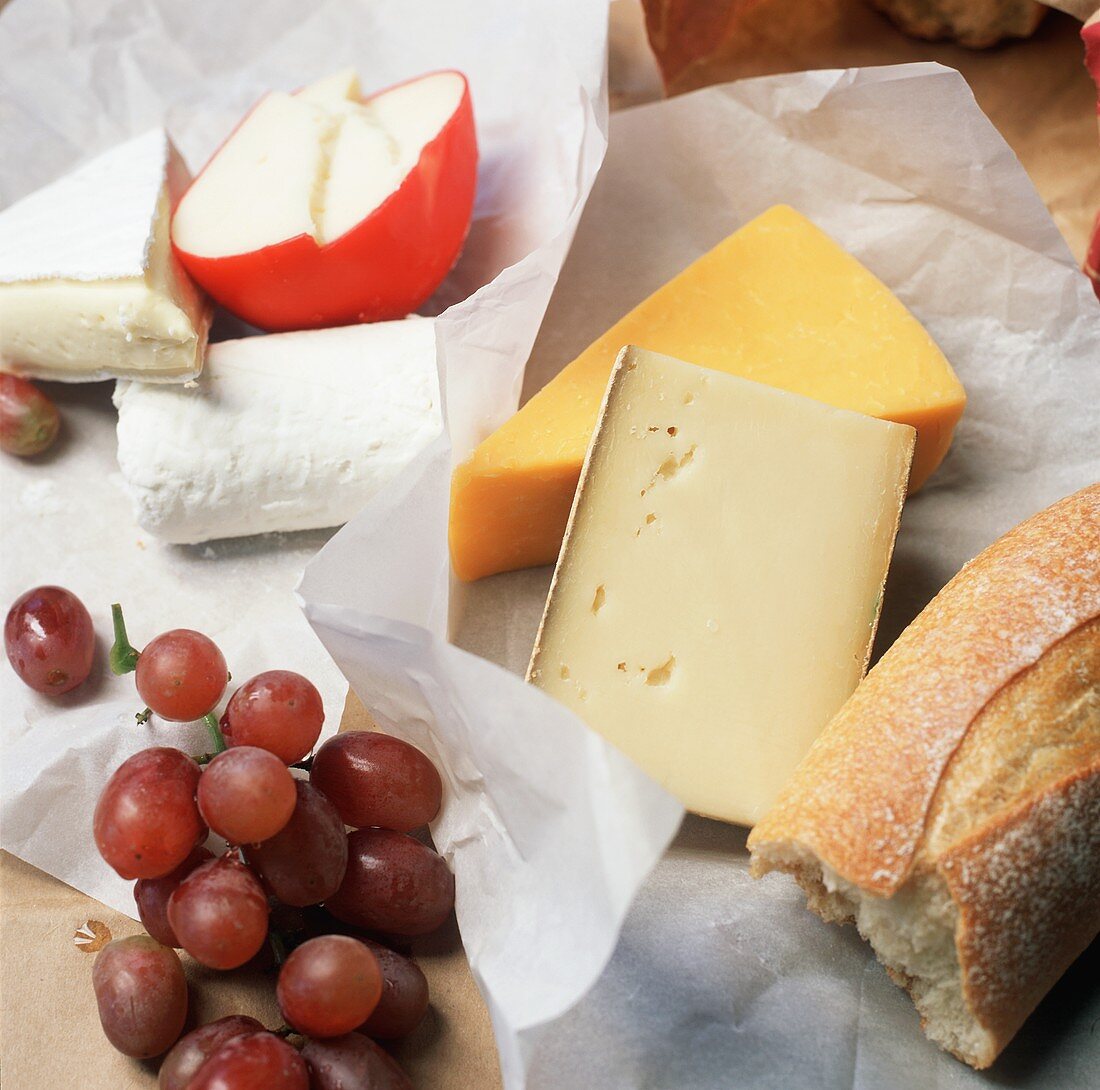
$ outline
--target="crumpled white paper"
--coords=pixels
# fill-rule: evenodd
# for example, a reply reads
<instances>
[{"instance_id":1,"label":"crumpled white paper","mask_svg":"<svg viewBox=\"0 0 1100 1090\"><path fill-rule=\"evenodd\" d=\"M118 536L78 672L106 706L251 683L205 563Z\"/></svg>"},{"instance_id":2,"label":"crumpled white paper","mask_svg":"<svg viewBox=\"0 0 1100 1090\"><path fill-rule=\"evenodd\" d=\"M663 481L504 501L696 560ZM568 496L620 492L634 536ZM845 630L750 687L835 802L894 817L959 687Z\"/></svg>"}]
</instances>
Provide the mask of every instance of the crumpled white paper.
<instances>
[{"instance_id":1,"label":"crumpled white paper","mask_svg":"<svg viewBox=\"0 0 1100 1090\"><path fill-rule=\"evenodd\" d=\"M1100 1066L1098 951L1082 958L990 1074L976 1074L922 1038L911 1002L888 979L852 930L827 926L807 912L796 885L780 875L749 881L743 831L691 817L628 914L611 962L587 997L565 1012L600 968L621 901L568 851L540 858L537 877L497 845L524 844L552 801L567 803L561 769L576 767L569 716L521 681L549 582L549 569L497 576L466 588L448 604L446 526L449 462L443 442L330 542L307 570L300 590L315 628L366 703L394 730L442 757L467 783L434 832L459 876L458 916L471 964L490 1004L508 1086L555 1090L628 1088L882 1090L1004 1085L1085 1090ZM877 644L881 651L964 562L1024 517L1100 476L1100 309L1028 179L957 73L930 63L873 69L815 72L745 81L614 115L608 154L526 370L530 394L625 311L736 227L780 200L802 210L864 261L913 309L952 360L971 398L950 455L929 485L906 505ZM514 407L505 382L483 385L483 366L499 377L498 359L476 351L446 373L450 428L457 457ZM603 843L611 843L640 797L598 797L611 783L597 783L598 791L568 801L594 810ZM519 760L538 800L517 794L499 767ZM482 347L493 344L474 312L462 329ZM530 739L558 739L539 766ZM503 927L500 913L515 903L523 912ZM604 853L604 874L615 875L619 856ZM518 895L532 877L543 879L533 896ZM571 836L578 826L563 821L548 828ZM465 652L443 641L449 611L452 635Z\"/></svg>"},{"instance_id":2,"label":"crumpled white paper","mask_svg":"<svg viewBox=\"0 0 1100 1090\"><path fill-rule=\"evenodd\" d=\"M346 65L355 65L366 88L384 86L434 68L459 67L470 77L481 154L475 219L462 258L430 305L440 316L440 357L446 369L481 362L480 392L499 405L517 396L519 377L606 145L606 4L544 0L518 8L505 0L332 0L312 5L276 0L260 7L198 0L183 7L168 0L12 0L0 20L0 144L0 201L6 204L102 149L164 121L193 169L197 169L250 105L271 87L291 89ZM0 599L5 605L31 586L55 582L75 591L92 612L100 644L93 679L65 698L37 697L6 667L0 671L0 742L3 746L3 847L121 911L134 913L131 889L98 860L91 845L91 810L107 776L128 755L159 740L197 752L207 748L201 728L132 722L140 706L131 678L114 678L106 668L111 602L123 602L136 646L169 627L194 627L217 640L237 680L281 666L307 674L323 692L331 731L339 721L348 685L309 627L292 592L303 568L330 533L278 534L192 546L167 546L136 527L117 470L111 384L50 387L64 418L64 437L53 453L33 462L1 458ZM674 817L636 876L636 885L675 827ZM237 322L222 316L221 335L240 333ZM369 562L355 577L370 579Z\"/></svg>"}]
</instances>

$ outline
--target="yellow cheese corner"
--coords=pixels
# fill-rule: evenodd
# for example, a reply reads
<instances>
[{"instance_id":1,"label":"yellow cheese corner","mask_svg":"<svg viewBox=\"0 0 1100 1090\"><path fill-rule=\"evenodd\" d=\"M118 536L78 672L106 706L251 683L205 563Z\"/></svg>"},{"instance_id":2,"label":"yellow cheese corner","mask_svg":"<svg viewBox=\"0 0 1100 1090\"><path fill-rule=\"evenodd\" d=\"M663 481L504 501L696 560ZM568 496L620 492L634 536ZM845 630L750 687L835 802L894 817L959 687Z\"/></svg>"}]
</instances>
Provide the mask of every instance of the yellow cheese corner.
<instances>
[{"instance_id":1,"label":"yellow cheese corner","mask_svg":"<svg viewBox=\"0 0 1100 1090\"><path fill-rule=\"evenodd\" d=\"M450 541L455 572L464 580L553 562L559 550L584 457L617 353L626 343L636 345L882 419L910 425L918 431L910 488L915 492L942 461L967 400L960 381L931 337L886 286L809 220L790 207L772 207L724 240L628 313L562 371L456 469L452 486Z\"/></svg>"}]
</instances>

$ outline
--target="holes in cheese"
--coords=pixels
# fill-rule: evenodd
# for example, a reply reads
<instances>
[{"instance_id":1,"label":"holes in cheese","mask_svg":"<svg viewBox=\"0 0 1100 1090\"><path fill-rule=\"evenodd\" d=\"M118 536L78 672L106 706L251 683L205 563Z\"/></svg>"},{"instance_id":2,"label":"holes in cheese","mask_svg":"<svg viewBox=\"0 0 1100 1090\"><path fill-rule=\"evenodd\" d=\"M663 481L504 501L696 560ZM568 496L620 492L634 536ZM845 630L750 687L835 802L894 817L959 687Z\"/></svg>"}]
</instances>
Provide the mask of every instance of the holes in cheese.
<instances>
[{"instance_id":1,"label":"holes in cheese","mask_svg":"<svg viewBox=\"0 0 1100 1090\"><path fill-rule=\"evenodd\" d=\"M879 420L631 347L613 375L579 488L527 679L572 709L696 812L749 825L763 812L813 740L855 688L866 668L904 496L914 441L913 428ZM671 436L666 426L650 430L668 403L691 391L695 407ZM659 493L659 519L646 526Z\"/></svg>"},{"instance_id":2,"label":"holes in cheese","mask_svg":"<svg viewBox=\"0 0 1100 1090\"><path fill-rule=\"evenodd\" d=\"M910 487L919 488L944 457L965 404L965 391L934 341L891 291L815 225L791 208L777 205L734 233L637 306L581 354L457 468L453 482L450 525L452 559L457 573L463 580L555 561L582 463L616 354L626 344L634 344L848 409L915 427L918 435ZM662 416L640 427L683 429L687 420L667 419L671 405L682 405L685 418L693 412L700 389L693 387L664 403Z\"/></svg>"}]
</instances>

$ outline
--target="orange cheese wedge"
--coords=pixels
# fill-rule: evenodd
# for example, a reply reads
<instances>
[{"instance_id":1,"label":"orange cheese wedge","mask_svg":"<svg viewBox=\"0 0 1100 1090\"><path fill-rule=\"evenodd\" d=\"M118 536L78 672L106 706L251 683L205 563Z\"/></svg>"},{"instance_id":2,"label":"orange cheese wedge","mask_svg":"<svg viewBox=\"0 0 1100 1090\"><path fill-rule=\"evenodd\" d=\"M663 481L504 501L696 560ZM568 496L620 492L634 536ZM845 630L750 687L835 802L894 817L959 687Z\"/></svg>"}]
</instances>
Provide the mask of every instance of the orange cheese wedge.
<instances>
[{"instance_id":1,"label":"orange cheese wedge","mask_svg":"<svg viewBox=\"0 0 1100 1090\"><path fill-rule=\"evenodd\" d=\"M828 404L914 427L918 432L909 490L917 490L944 458L965 405L965 393L952 368L931 337L887 287L809 220L788 206L775 206L732 234L624 316L474 451L453 475L449 540L455 572L464 580L553 562L557 557L582 464L617 353L627 343L814 398Z\"/></svg>"}]
</instances>

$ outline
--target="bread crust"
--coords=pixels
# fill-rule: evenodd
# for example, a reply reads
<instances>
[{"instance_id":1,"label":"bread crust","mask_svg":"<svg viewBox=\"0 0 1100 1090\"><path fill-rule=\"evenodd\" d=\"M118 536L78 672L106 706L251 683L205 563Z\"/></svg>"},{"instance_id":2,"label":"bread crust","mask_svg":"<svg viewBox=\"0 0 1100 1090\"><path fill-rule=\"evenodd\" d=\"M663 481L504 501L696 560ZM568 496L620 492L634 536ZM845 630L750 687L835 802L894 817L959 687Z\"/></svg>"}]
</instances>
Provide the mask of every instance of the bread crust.
<instances>
[{"instance_id":1,"label":"bread crust","mask_svg":"<svg viewBox=\"0 0 1100 1090\"><path fill-rule=\"evenodd\" d=\"M900 636L813 745L778 800L749 836L749 849L769 841L793 840L805 845L843 877L865 891L888 897L907 879L924 834L935 795L951 761L976 718L997 693L1061 639L1100 614L1100 482L1052 505L1013 529L964 567Z\"/></svg>"},{"instance_id":2,"label":"bread crust","mask_svg":"<svg viewBox=\"0 0 1100 1090\"><path fill-rule=\"evenodd\" d=\"M1099 483L1070 496L1019 525L964 568L901 636L810 750L775 806L749 836L754 875L778 868L793 873L810 895L810 906L828 919L854 918L861 898L881 903L909 902L933 874L946 888L954 915L955 964L947 974L961 993L961 1015L930 1014L920 999L925 985L880 953L895 979L914 994L931 1037L977 1068L990 1064L1063 971L1100 931L1100 489Z\"/></svg>"},{"instance_id":3,"label":"bread crust","mask_svg":"<svg viewBox=\"0 0 1100 1090\"><path fill-rule=\"evenodd\" d=\"M1053 984L1100 932L1100 755L1089 766L1062 779L947 852L939 862L939 870L959 911L956 944L964 996L971 1015L991 1037L991 1049L976 1066L987 1066L1007 1044Z\"/></svg>"}]
</instances>

